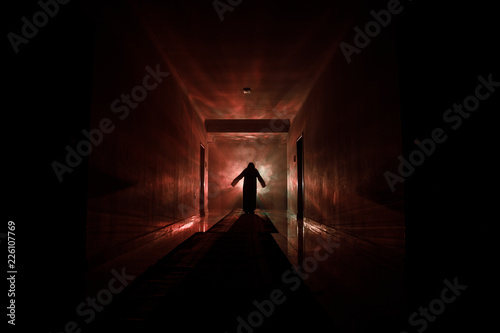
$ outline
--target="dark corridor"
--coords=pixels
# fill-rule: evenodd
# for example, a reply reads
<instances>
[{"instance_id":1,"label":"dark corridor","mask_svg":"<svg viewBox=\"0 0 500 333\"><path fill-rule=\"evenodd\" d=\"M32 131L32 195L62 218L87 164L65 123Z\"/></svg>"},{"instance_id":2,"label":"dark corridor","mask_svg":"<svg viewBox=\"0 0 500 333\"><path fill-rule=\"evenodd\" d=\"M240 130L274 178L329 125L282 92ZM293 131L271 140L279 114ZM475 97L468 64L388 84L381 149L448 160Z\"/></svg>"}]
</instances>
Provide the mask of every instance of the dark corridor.
<instances>
[{"instance_id":1,"label":"dark corridor","mask_svg":"<svg viewBox=\"0 0 500 333\"><path fill-rule=\"evenodd\" d=\"M497 137L500 81L497 13L493 3L374 0L338 0L303 2L252 0L163 1L30 0L6 2L2 11L4 25L3 184L3 219L0 236L7 278L3 292L6 332L42 331L72 333L123 330L133 332L177 331L238 332L245 333L302 331L423 333L491 330L497 310L491 305L495 283L495 209ZM252 161L267 185L257 188L255 215L242 216L242 181L233 188L230 182Z\"/></svg>"}]
</instances>

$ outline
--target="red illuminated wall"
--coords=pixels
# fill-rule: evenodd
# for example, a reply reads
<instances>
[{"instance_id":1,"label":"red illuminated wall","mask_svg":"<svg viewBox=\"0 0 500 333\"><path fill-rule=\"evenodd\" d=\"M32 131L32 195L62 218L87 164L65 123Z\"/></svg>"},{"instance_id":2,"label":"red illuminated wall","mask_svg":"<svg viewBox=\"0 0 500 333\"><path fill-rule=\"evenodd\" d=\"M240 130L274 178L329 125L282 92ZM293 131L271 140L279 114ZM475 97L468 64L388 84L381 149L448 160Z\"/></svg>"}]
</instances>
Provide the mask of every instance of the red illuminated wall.
<instances>
[{"instance_id":1,"label":"red illuminated wall","mask_svg":"<svg viewBox=\"0 0 500 333\"><path fill-rule=\"evenodd\" d=\"M288 191L288 210L297 213L297 166L293 159L296 154L296 140L303 132L304 156L305 216L319 222L375 242L388 242L402 249L404 237L403 195L401 186L392 194L383 176L384 171L397 169L398 162L397 158L401 151L400 123L395 48L389 32L384 32L359 54L354 54L348 65L339 48L336 52L292 123L289 135L287 162L289 170ZM346 34L345 40L353 39Z\"/></svg>"},{"instance_id":2,"label":"red illuminated wall","mask_svg":"<svg viewBox=\"0 0 500 333\"><path fill-rule=\"evenodd\" d=\"M201 120L172 74L156 80L152 75L144 82L145 76L149 74L146 67L166 73L171 71L132 13L123 8L119 16L109 12L103 14L104 24L98 26L95 59L91 128L97 128L102 119L109 118L115 129L104 136L101 143L94 148L89 158L89 190L87 232L87 257L91 266L104 262L116 256L137 248L142 244L141 237L164 225L198 213L199 187L199 157L200 143L206 144L206 134ZM115 105L115 110L111 105L115 99L121 100L122 93L130 95L136 89L136 97L140 88L134 87L146 85L151 88L144 99L140 98L135 108L129 107L128 116L125 110L126 102L121 101Z\"/></svg>"},{"instance_id":3,"label":"red illuminated wall","mask_svg":"<svg viewBox=\"0 0 500 333\"><path fill-rule=\"evenodd\" d=\"M243 179L234 188L230 185L233 179L240 174L249 162L253 162L266 183L266 189L257 184L258 199L256 208L269 209L286 209L286 143L281 141L287 136L283 134L274 134L274 137L257 139L251 135L246 137L240 135L232 139L230 134L225 137L217 137L209 144L208 201L208 209L213 210L242 208L242 193Z\"/></svg>"}]
</instances>

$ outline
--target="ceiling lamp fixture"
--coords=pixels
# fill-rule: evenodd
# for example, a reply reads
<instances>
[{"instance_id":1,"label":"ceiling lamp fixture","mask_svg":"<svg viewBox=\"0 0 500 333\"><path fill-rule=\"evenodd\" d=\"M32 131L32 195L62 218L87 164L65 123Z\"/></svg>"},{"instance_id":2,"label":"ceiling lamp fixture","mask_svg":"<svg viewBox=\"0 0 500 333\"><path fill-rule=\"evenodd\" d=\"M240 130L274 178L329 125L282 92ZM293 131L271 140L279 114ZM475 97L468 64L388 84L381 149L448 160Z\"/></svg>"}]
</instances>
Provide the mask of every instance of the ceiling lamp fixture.
<instances>
[{"instance_id":1,"label":"ceiling lamp fixture","mask_svg":"<svg viewBox=\"0 0 500 333\"><path fill-rule=\"evenodd\" d=\"M246 94L250 94L251 93L251 89L249 88L243 88L243 93Z\"/></svg>"}]
</instances>

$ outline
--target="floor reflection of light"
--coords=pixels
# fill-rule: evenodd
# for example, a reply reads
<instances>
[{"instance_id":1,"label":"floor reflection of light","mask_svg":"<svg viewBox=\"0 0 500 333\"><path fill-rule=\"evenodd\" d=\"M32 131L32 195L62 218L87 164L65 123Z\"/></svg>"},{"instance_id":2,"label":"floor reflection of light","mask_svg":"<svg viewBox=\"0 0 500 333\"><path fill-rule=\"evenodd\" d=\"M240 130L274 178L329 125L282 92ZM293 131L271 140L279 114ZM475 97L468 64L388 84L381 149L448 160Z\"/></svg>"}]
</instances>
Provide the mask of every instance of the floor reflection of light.
<instances>
[{"instance_id":1,"label":"floor reflection of light","mask_svg":"<svg viewBox=\"0 0 500 333\"><path fill-rule=\"evenodd\" d=\"M177 231L181 231L185 229L189 228L194 225L194 222L190 222L186 223L181 226L177 229Z\"/></svg>"}]
</instances>

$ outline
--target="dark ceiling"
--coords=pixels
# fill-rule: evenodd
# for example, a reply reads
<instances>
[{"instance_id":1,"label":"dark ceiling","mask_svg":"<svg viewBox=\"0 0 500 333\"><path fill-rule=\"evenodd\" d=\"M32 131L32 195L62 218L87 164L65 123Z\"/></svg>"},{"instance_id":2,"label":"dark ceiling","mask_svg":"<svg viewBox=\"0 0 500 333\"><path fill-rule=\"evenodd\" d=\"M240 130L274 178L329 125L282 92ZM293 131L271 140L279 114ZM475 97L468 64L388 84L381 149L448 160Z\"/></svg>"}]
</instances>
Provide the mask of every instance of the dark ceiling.
<instances>
[{"instance_id":1,"label":"dark ceiling","mask_svg":"<svg viewBox=\"0 0 500 333\"><path fill-rule=\"evenodd\" d=\"M150 0L132 2L135 12L146 28L153 42L169 64L173 75L183 87L203 119L292 119L306 98L310 89L326 62L338 48L343 15L338 5L335 9L332 2L310 2L261 1L255 0L218 2L240 4L229 10L216 11L213 1L157 1ZM242 94L245 87L251 88L252 94Z\"/></svg>"}]
</instances>

